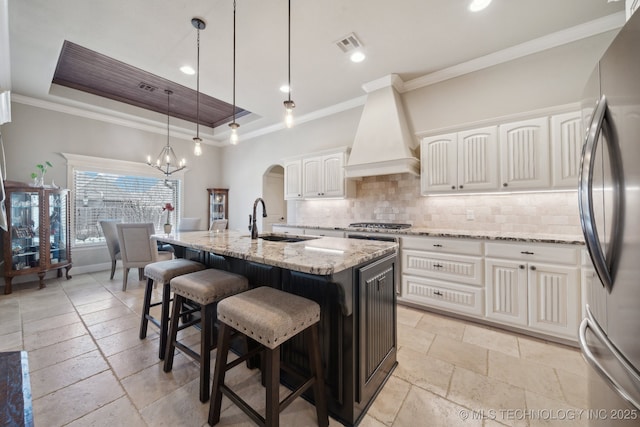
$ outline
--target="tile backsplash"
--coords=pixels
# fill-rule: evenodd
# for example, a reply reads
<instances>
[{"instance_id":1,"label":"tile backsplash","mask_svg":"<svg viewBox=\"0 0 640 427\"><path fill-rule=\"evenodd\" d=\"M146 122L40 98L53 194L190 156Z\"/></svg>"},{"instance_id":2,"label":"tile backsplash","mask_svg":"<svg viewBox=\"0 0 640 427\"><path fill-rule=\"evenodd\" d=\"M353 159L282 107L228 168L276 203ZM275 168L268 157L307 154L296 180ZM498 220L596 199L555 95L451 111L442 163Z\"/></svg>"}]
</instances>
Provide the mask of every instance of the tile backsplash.
<instances>
[{"instance_id":1,"label":"tile backsplash","mask_svg":"<svg viewBox=\"0 0 640 427\"><path fill-rule=\"evenodd\" d=\"M425 227L434 229L555 234L575 236L581 234L578 212L578 200L577 191L506 194L483 194L420 196L420 178L409 174L397 174L365 178L357 182L356 198L342 200L312 200L289 202L295 204L289 208L289 222L293 224L318 225L332 227L360 221L409 223L416 227Z\"/></svg>"}]
</instances>

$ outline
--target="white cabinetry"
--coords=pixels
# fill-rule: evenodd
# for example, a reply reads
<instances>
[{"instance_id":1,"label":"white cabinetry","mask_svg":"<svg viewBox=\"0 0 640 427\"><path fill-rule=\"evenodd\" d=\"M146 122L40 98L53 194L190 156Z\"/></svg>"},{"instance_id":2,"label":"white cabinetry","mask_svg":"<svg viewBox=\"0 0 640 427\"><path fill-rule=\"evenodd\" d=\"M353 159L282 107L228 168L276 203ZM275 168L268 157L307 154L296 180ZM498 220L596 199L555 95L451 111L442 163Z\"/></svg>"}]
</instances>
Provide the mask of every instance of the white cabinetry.
<instances>
[{"instance_id":1,"label":"white cabinetry","mask_svg":"<svg viewBox=\"0 0 640 427\"><path fill-rule=\"evenodd\" d=\"M475 316L482 316L484 312L484 298L483 265L482 259L483 245L482 241L474 240L455 239L424 237L402 237L401 242L402 264L402 286L401 299L419 304L453 311Z\"/></svg>"},{"instance_id":2,"label":"white cabinetry","mask_svg":"<svg viewBox=\"0 0 640 427\"><path fill-rule=\"evenodd\" d=\"M497 126L491 126L483 128L424 138L421 143L421 189L423 193L487 190L497 190Z\"/></svg>"},{"instance_id":3,"label":"white cabinetry","mask_svg":"<svg viewBox=\"0 0 640 427\"><path fill-rule=\"evenodd\" d=\"M579 268L578 248L560 245L493 243L486 243L485 253L487 304L486 316L490 319L525 327L529 329L561 337L576 339L580 303Z\"/></svg>"},{"instance_id":4,"label":"white cabinetry","mask_svg":"<svg viewBox=\"0 0 640 427\"><path fill-rule=\"evenodd\" d=\"M302 198L302 163L301 159L297 159L284 162L284 173L285 177L284 182L285 187L284 192L284 196L285 200L293 200Z\"/></svg>"},{"instance_id":5,"label":"white cabinetry","mask_svg":"<svg viewBox=\"0 0 640 427\"><path fill-rule=\"evenodd\" d=\"M549 163L549 130L548 117L532 119L499 125L501 184L504 190L544 188L548 187L550 182Z\"/></svg>"},{"instance_id":6,"label":"white cabinetry","mask_svg":"<svg viewBox=\"0 0 640 427\"><path fill-rule=\"evenodd\" d=\"M579 172L583 141L583 128L581 114L579 111L575 112L555 115L551 117L551 122L552 170L552 184L554 188L577 188L579 177Z\"/></svg>"},{"instance_id":7,"label":"white cabinetry","mask_svg":"<svg viewBox=\"0 0 640 427\"><path fill-rule=\"evenodd\" d=\"M285 199L290 200L294 199L341 198L348 197L355 191L355 182L345 179L344 166L346 162L346 148L336 151L317 153L313 155L292 159L285 161Z\"/></svg>"},{"instance_id":8,"label":"white cabinetry","mask_svg":"<svg viewBox=\"0 0 640 427\"><path fill-rule=\"evenodd\" d=\"M315 228L311 229L307 228L303 230L305 235L312 235L326 237L337 237L344 238L346 233L342 230L338 230L329 228Z\"/></svg>"}]
</instances>

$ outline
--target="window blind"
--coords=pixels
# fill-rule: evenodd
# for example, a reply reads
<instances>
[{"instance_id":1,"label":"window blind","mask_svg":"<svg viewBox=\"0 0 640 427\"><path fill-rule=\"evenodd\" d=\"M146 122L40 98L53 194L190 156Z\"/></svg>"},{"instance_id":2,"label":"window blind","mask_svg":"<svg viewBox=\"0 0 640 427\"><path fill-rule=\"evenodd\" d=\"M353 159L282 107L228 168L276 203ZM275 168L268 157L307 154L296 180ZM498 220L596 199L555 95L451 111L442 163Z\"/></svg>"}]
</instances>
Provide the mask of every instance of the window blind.
<instances>
[{"instance_id":1,"label":"window blind","mask_svg":"<svg viewBox=\"0 0 640 427\"><path fill-rule=\"evenodd\" d=\"M171 203L176 209L169 213L169 222L175 225L180 208L179 203L180 197L179 192L180 186L178 180L143 176L123 175L75 169L73 182L75 243L79 244L103 241L102 231L98 221L105 219L117 219L123 222L150 222L154 224L156 232L160 233L164 224L167 220L167 211L162 210L166 203Z\"/></svg>"}]
</instances>

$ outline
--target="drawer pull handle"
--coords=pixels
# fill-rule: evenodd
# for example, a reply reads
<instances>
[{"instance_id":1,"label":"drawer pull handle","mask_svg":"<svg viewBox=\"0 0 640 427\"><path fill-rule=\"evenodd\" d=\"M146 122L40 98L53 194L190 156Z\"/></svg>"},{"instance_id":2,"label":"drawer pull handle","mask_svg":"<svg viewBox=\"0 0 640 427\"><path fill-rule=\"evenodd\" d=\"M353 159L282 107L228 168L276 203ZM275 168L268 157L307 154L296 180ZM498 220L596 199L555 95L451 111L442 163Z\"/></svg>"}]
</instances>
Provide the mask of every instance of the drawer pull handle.
<instances>
[{"instance_id":1,"label":"drawer pull handle","mask_svg":"<svg viewBox=\"0 0 640 427\"><path fill-rule=\"evenodd\" d=\"M529 251L521 251L521 254L528 255L534 255L534 253Z\"/></svg>"},{"instance_id":2,"label":"drawer pull handle","mask_svg":"<svg viewBox=\"0 0 640 427\"><path fill-rule=\"evenodd\" d=\"M444 266L440 264L434 264L434 266L432 267L437 268L441 268Z\"/></svg>"},{"instance_id":3,"label":"drawer pull handle","mask_svg":"<svg viewBox=\"0 0 640 427\"><path fill-rule=\"evenodd\" d=\"M530 268L533 272L534 270L535 272L536 268L535 266L531 266Z\"/></svg>"},{"instance_id":4,"label":"drawer pull handle","mask_svg":"<svg viewBox=\"0 0 640 427\"><path fill-rule=\"evenodd\" d=\"M443 296L443 294L439 291L435 291L434 294L435 295L439 296Z\"/></svg>"},{"instance_id":5,"label":"drawer pull handle","mask_svg":"<svg viewBox=\"0 0 640 427\"><path fill-rule=\"evenodd\" d=\"M441 244L435 244L432 246L437 247L443 247L443 245Z\"/></svg>"}]
</instances>

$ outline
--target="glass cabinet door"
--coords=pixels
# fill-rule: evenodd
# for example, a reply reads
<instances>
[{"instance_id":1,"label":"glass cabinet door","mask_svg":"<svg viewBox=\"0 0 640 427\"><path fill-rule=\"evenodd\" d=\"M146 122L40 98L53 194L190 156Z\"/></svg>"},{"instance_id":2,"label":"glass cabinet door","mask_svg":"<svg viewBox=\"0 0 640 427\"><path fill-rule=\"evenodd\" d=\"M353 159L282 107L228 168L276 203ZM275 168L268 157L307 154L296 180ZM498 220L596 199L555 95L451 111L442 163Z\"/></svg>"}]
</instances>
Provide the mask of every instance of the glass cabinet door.
<instances>
[{"instance_id":1,"label":"glass cabinet door","mask_svg":"<svg viewBox=\"0 0 640 427\"><path fill-rule=\"evenodd\" d=\"M208 188L209 198L209 229L214 220L221 220L228 219L228 189Z\"/></svg>"},{"instance_id":2,"label":"glass cabinet door","mask_svg":"<svg viewBox=\"0 0 640 427\"><path fill-rule=\"evenodd\" d=\"M23 192L15 192L11 193L9 219L11 227L11 232L12 270L21 270L39 267L40 259L40 253L39 230L40 225L39 210L39 193L36 191L27 191Z\"/></svg>"},{"instance_id":3,"label":"glass cabinet door","mask_svg":"<svg viewBox=\"0 0 640 427\"><path fill-rule=\"evenodd\" d=\"M69 231L67 227L68 221L66 208L67 204L68 192L60 193L49 193L48 197L49 211L49 225L50 229L49 240L49 263L55 264L67 261L67 250L66 245L68 241L68 235Z\"/></svg>"}]
</instances>

